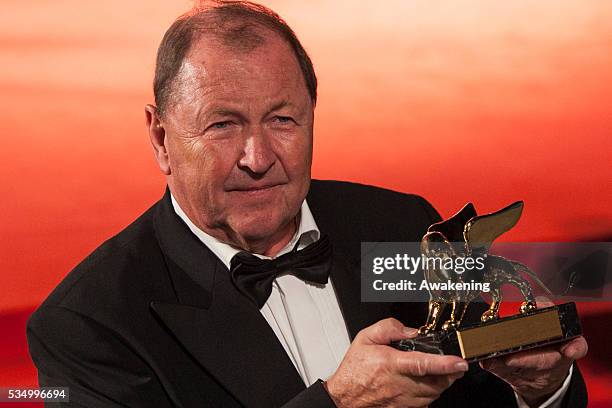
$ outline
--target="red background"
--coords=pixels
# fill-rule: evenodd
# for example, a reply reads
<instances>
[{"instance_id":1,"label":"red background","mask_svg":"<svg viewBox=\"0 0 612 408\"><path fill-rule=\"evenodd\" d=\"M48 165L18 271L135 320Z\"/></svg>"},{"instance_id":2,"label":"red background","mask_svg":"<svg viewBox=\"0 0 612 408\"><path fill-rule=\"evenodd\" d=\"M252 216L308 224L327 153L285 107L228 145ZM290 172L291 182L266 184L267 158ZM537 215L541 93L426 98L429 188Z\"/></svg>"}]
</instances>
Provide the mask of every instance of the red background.
<instances>
[{"instance_id":1,"label":"red background","mask_svg":"<svg viewBox=\"0 0 612 408\"><path fill-rule=\"evenodd\" d=\"M495 210L519 198L526 204L523 220L504 239L536 241L609 240L612 231L610 154L612 145L612 2L579 0L491 2L486 0L442 2L403 0L367 3L348 1L278 1L264 2L288 20L311 55L320 81L315 127L314 177L356 181L424 195L446 217L471 199L481 211ZM152 101L151 86L156 46L174 17L189 8L189 1L149 1L5 0L0 18L0 96L2 184L0 266L0 386L34 385L37 377L28 357L24 331L26 317L75 264L106 239L124 227L162 195L164 180L155 165L145 132L143 105ZM612 332L612 305L604 303L579 304L592 352L581 365L587 379L593 407L611 406L612 359L606 343Z\"/></svg>"}]
</instances>

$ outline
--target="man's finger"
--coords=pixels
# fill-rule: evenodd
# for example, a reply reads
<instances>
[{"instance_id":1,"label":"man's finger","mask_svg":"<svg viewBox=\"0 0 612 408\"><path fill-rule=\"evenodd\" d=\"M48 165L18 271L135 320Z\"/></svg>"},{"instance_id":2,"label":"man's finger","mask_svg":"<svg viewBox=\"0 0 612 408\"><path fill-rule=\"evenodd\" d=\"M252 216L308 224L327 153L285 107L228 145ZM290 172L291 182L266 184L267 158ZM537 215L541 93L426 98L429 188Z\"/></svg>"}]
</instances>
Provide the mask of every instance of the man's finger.
<instances>
[{"instance_id":1,"label":"man's finger","mask_svg":"<svg viewBox=\"0 0 612 408\"><path fill-rule=\"evenodd\" d=\"M497 370L505 366L505 363L502 356L497 358L490 358L479 362L480 366L484 369L492 372Z\"/></svg>"},{"instance_id":2,"label":"man's finger","mask_svg":"<svg viewBox=\"0 0 612 408\"><path fill-rule=\"evenodd\" d=\"M430 375L446 375L462 373L468 371L469 367L467 362L460 357L452 356L445 356L430 354L419 352L400 352L396 354L395 365L397 372L407 375L418 377Z\"/></svg>"},{"instance_id":3,"label":"man's finger","mask_svg":"<svg viewBox=\"0 0 612 408\"><path fill-rule=\"evenodd\" d=\"M443 376L428 376L418 377L414 376L410 377L412 390L414 396L424 398L437 399L443 391L449 387L459 378L464 375L463 373Z\"/></svg>"},{"instance_id":4,"label":"man's finger","mask_svg":"<svg viewBox=\"0 0 612 408\"><path fill-rule=\"evenodd\" d=\"M413 337L417 334L417 329L406 327L399 321L393 318L389 318L380 321L360 331L355 339L362 344L385 345L393 341L404 339L409 337Z\"/></svg>"},{"instance_id":5,"label":"man's finger","mask_svg":"<svg viewBox=\"0 0 612 408\"><path fill-rule=\"evenodd\" d=\"M573 360L577 360L584 357L588 351L588 344L583 336L581 336L576 338L561 346L560 351L563 356L568 359Z\"/></svg>"},{"instance_id":6,"label":"man's finger","mask_svg":"<svg viewBox=\"0 0 612 408\"><path fill-rule=\"evenodd\" d=\"M556 348L550 347L545 347L521 352L507 356L503 361L505 366L515 369L520 368L524 369L545 370L550 369L561 361L564 357Z\"/></svg>"}]
</instances>

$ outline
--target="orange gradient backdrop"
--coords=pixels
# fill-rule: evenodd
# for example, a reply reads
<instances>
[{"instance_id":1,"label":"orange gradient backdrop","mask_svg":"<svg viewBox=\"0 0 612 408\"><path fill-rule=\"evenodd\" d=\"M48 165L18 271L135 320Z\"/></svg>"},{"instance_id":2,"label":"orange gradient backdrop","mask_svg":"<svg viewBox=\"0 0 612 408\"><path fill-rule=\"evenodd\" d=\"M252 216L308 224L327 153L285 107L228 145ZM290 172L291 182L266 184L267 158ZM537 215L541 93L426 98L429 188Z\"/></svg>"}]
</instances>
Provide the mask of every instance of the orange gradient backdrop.
<instances>
[{"instance_id":1,"label":"orange gradient backdrop","mask_svg":"<svg viewBox=\"0 0 612 408\"><path fill-rule=\"evenodd\" d=\"M376 2L279 0L264 2L287 20L311 55L319 78L319 102L316 109L314 177L361 182L424 195L446 217L471 199L480 211L492 211L516 199L525 200L524 218L506 240L607 240L612 230L610 158L612 143L612 2L575 0L565 2L464 0L447 2L402 0ZM0 207L1 243L0 316L14 316L14 355L5 350L0 355L0 386L35 382L33 366L24 363L23 318L37 305L74 265L104 240L128 224L163 194L164 181L155 164L144 127L143 104L153 101L151 88L156 48L163 33L176 16L189 8L190 1L148 1L4 0L0 17L0 112L2 136L0 181L4 192ZM588 378L594 402L606 403L608 396L604 383ZM582 305L583 313L611 315L609 305Z\"/></svg>"}]
</instances>

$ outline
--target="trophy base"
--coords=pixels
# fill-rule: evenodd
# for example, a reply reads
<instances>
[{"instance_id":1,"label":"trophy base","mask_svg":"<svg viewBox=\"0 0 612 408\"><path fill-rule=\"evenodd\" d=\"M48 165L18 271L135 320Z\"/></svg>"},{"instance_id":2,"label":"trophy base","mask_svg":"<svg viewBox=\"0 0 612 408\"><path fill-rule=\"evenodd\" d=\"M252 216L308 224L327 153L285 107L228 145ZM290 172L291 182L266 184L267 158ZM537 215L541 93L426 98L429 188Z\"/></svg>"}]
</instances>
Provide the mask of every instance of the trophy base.
<instances>
[{"instance_id":1,"label":"trophy base","mask_svg":"<svg viewBox=\"0 0 612 408\"><path fill-rule=\"evenodd\" d=\"M392 342L391 346L403 351L419 351L428 353L459 356L470 362L478 361L569 340L582 334L580 322L574 301L537 310L523 314L511 316L488 322L462 327L454 331L445 332L441 331L409 339Z\"/></svg>"}]
</instances>

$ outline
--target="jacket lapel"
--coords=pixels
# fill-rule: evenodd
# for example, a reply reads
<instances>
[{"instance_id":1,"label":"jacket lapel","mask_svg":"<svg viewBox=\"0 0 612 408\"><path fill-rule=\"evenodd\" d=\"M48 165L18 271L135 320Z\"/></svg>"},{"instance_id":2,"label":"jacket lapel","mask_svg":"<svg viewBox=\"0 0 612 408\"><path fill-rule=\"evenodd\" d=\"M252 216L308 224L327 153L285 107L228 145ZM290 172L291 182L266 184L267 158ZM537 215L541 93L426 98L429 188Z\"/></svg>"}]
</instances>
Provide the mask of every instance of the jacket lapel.
<instances>
[{"instance_id":1,"label":"jacket lapel","mask_svg":"<svg viewBox=\"0 0 612 408\"><path fill-rule=\"evenodd\" d=\"M156 234L166 260L170 276L177 298L176 302L160 301L151 301L151 309L175 338L198 363L243 405L253 407L265 407L282 405L306 387L276 336L259 311L238 292L231 283L227 269L191 232L174 212L168 190L159 205L155 221Z\"/></svg>"}]
</instances>

